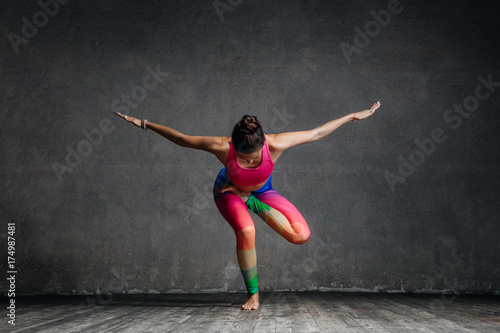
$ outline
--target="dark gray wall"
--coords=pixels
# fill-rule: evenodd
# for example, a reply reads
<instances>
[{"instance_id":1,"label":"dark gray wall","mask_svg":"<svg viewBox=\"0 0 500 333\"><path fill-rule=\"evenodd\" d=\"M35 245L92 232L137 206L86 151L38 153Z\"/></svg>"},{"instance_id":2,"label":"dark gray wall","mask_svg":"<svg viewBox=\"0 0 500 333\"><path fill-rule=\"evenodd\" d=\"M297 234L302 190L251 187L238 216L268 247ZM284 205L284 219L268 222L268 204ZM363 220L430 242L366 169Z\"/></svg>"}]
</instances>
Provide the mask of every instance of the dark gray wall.
<instances>
[{"instance_id":1,"label":"dark gray wall","mask_svg":"<svg viewBox=\"0 0 500 333\"><path fill-rule=\"evenodd\" d=\"M187 134L228 136L235 122L246 112L260 117L269 133L309 129L332 119L370 107L378 99L383 105L368 121L349 123L321 141L289 150L276 163L273 186L297 205L309 223L313 237L303 246L289 244L256 218L260 288L264 290L296 289L395 291L439 291L500 293L499 246L500 227L499 166L500 48L498 44L500 7L497 1L354 1L73 1L48 8L48 16L36 1L3 1L0 5L0 92L1 267L3 276L7 259L7 223L16 223L16 292L66 293L156 291L243 291L243 286L236 260L234 234L214 205L210 192L221 162L206 153L177 147L154 133L136 128L114 116L116 110L170 126ZM372 13L384 10L391 15L380 15L378 24ZM0 279L2 290L8 289L6 279ZM35 16L39 27L31 26Z\"/></svg>"}]
</instances>

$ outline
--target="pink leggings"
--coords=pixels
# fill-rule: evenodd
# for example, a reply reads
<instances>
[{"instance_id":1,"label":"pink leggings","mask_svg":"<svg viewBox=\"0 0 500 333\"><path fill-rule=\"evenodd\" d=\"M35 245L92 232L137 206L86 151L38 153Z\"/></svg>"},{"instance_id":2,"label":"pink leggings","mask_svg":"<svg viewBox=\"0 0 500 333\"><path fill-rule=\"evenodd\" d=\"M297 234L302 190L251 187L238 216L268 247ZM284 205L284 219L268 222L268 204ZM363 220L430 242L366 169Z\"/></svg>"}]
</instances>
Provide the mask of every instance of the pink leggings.
<instances>
[{"instance_id":1,"label":"pink leggings","mask_svg":"<svg viewBox=\"0 0 500 333\"><path fill-rule=\"evenodd\" d=\"M249 213L247 206L240 197L235 194L230 192L218 193L218 189L229 181L224 168L219 174L214 186L214 197L216 205L222 215L234 230L236 235L237 245L236 243L238 261L249 294L254 294L258 292L257 281L256 256L255 245L255 228L253 220ZM274 230L290 242L296 244L303 244L310 238L310 230L305 220L295 206L271 187L271 176L264 186L251 194L267 208L256 214L262 219Z\"/></svg>"}]
</instances>

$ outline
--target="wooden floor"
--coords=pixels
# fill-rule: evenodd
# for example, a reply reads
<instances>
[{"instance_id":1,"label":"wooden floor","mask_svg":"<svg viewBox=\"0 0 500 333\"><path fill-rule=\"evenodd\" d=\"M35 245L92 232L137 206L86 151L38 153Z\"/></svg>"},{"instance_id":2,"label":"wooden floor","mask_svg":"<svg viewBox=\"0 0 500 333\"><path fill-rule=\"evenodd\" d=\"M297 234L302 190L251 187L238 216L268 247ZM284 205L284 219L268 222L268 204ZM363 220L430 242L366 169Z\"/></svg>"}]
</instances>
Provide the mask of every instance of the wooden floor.
<instances>
[{"instance_id":1,"label":"wooden floor","mask_svg":"<svg viewBox=\"0 0 500 333\"><path fill-rule=\"evenodd\" d=\"M108 298L104 296L37 296L16 298L16 326L7 324L8 317L4 317L0 325L0 332L152 332L336 332L500 332L500 296L468 296L464 295L443 297L439 295L405 294L294 292L274 292L261 294L261 308L257 311L241 311L240 306L246 298L244 294L219 293L211 294L112 295ZM8 304L5 298L1 304Z\"/></svg>"}]
</instances>

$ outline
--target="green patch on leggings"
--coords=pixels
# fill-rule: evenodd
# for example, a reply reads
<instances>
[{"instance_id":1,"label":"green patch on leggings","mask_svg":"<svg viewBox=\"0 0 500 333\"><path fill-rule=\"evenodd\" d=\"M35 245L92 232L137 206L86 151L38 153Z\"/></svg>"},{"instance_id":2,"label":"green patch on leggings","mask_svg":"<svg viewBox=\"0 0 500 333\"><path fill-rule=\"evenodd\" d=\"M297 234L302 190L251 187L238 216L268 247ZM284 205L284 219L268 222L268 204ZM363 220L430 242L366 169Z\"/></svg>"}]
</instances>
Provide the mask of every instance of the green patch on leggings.
<instances>
[{"instance_id":1,"label":"green patch on leggings","mask_svg":"<svg viewBox=\"0 0 500 333\"><path fill-rule=\"evenodd\" d=\"M250 295L254 295L257 294L258 290L258 285L257 276L255 276L252 280L248 281L245 281L247 291Z\"/></svg>"},{"instance_id":2,"label":"green patch on leggings","mask_svg":"<svg viewBox=\"0 0 500 333\"><path fill-rule=\"evenodd\" d=\"M261 212L261 211L265 209L265 210L270 211L270 207L256 198L252 195L247 199L246 206L252 211L257 214Z\"/></svg>"}]
</instances>

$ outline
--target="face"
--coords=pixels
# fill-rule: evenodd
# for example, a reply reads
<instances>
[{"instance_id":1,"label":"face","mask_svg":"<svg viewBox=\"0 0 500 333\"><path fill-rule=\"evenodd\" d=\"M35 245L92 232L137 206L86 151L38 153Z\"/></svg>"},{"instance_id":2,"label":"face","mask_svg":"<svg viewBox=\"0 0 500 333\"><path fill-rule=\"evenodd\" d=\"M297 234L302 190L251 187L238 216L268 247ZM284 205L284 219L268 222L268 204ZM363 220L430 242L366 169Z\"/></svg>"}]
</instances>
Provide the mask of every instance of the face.
<instances>
[{"instance_id":1,"label":"face","mask_svg":"<svg viewBox=\"0 0 500 333\"><path fill-rule=\"evenodd\" d=\"M262 153L262 148L259 149L251 153L245 154L238 151L237 152L237 156L249 164L253 164L255 162L260 161L260 160Z\"/></svg>"}]
</instances>

